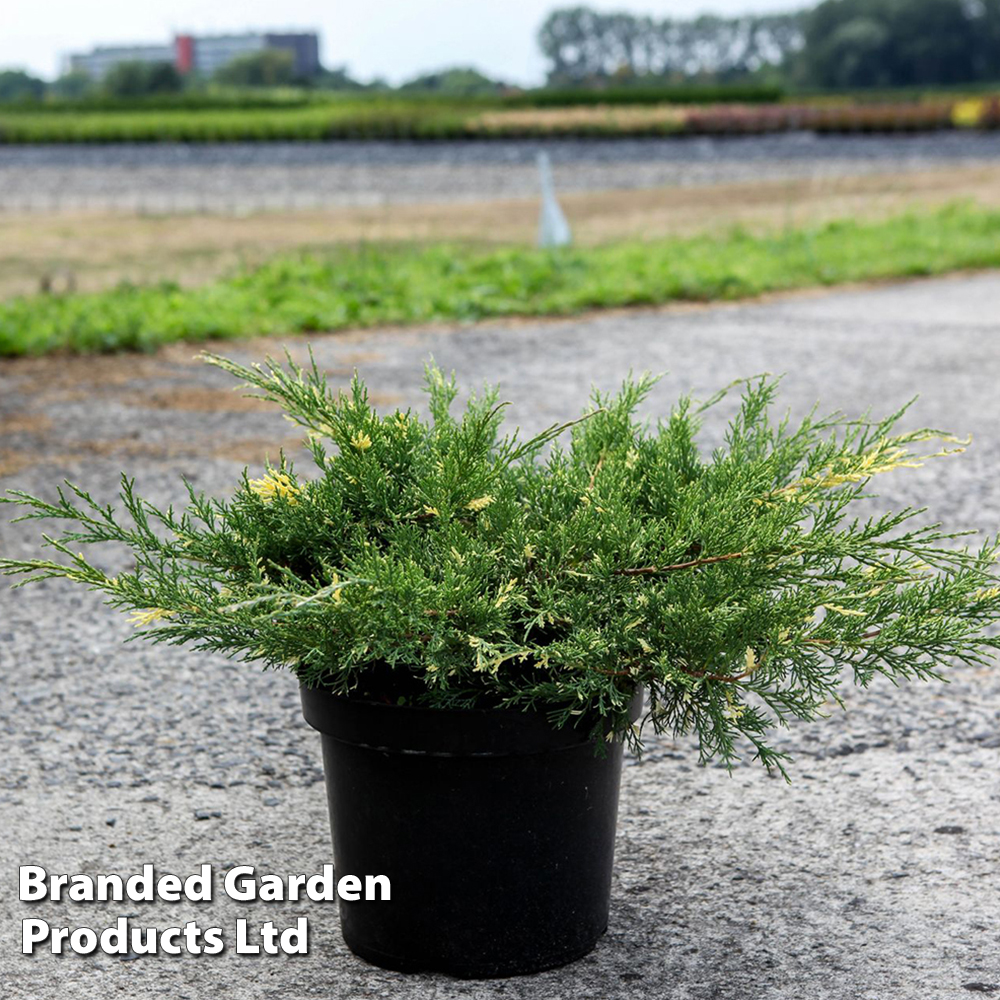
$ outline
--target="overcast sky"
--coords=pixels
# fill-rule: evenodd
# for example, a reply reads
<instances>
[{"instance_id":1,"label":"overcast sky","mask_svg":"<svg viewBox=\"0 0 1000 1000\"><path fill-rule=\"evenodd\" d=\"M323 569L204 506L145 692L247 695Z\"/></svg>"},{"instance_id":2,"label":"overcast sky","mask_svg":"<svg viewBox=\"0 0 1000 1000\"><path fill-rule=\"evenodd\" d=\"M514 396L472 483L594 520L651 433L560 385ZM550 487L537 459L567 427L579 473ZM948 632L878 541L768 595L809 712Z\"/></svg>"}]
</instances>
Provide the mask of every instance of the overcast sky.
<instances>
[{"instance_id":1,"label":"overcast sky","mask_svg":"<svg viewBox=\"0 0 1000 1000\"><path fill-rule=\"evenodd\" d=\"M422 71L457 65L472 65L493 76L524 84L541 82L545 69L534 38L538 27L553 7L575 5L578 0L342 0L141 0L0 0L0 68L23 68L48 78L60 71L63 55L102 43L159 42L178 32L211 33L249 30L314 29L320 31L322 62L331 67L346 64L350 72L363 80L382 75L395 84ZM621 0L611 3L593 2L595 9L625 9L658 16L683 17L705 12L783 11L800 5L794 0Z\"/></svg>"}]
</instances>

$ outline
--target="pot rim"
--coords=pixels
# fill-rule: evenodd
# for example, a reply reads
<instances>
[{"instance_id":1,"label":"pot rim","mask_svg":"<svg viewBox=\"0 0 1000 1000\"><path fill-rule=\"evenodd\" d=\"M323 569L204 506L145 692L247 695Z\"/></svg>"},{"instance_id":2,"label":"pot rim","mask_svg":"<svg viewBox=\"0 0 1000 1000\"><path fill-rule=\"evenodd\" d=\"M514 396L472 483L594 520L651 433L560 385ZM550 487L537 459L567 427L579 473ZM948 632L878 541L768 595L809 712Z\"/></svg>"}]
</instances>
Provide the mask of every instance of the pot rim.
<instances>
[{"instance_id":1,"label":"pot rim","mask_svg":"<svg viewBox=\"0 0 1000 1000\"><path fill-rule=\"evenodd\" d=\"M511 709L443 709L394 705L336 695L326 689L308 687L304 683L299 685L305 721L324 736L358 747L393 753L432 756L490 757L538 754L574 748L598 742L591 735L598 718L595 712L580 716L575 723L555 730L544 711ZM644 691L638 686L629 705L629 720L634 723L642 713Z\"/></svg>"}]
</instances>

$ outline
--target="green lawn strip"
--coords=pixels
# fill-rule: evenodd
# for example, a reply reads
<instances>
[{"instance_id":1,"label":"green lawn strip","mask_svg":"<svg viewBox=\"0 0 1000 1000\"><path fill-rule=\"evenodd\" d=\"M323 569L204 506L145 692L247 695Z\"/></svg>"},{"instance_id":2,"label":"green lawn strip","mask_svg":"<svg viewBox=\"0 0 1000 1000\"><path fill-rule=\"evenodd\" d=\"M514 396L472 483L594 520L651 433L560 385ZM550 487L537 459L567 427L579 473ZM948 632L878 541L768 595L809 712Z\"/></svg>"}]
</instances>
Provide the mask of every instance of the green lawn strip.
<instances>
[{"instance_id":1,"label":"green lawn strip","mask_svg":"<svg viewBox=\"0 0 1000 1000\"><path fill-rule=\"evenodd\" d=\"M728 234L548 251L514 248L487 251L454 246L345 248L325 255L282 256L259 268L200 288L182 289L168 285L127 287L99 293L25 297L0 304L0 357L68 350L81 353L150 348L175 341L333 330L345 328L520 315L564 315L595 308L736 299L773 291L864 280L935 274L958 269L1000 266L1000 213L964 203L933 211L907 214L869 223L848 220L761 235L736 230Z\"/></svg>"}]
</instances>

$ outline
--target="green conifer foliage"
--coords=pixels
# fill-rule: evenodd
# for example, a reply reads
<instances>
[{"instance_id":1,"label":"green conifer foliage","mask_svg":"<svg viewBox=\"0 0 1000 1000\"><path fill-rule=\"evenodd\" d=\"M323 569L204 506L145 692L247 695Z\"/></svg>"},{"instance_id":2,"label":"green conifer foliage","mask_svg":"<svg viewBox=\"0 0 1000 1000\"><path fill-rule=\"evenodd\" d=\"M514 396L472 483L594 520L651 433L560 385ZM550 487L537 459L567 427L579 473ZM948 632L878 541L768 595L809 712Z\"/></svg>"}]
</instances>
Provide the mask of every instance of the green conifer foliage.
<instances>
[{"instance_id":1,"label":"green conifer foliage","mask_svg":"<svg viewBox=\"0 0 1000 1000\"><path fill-rule=\"evenodd\" d=\"M332 393L318 368L271 362L249 368L206 356L284 410L307 434L315 468L305 477L283 458L259 480L245 475L229 500L209 498L190 489L186 510L160 509L134 493L133 481L123 476L118 509L69 484L52 501L11 490L5 502L25 505L25 517L69 522L62 536L44 538L55 559L0 560L0 569L29 581L61 576L104 592L111 606L132 612L140 636L291 669L303 683L345 694L424 706L540 708L559 726L592 711L638 747L626 710L638 684L648 691L646 722L657 732L696 733L703 758L731 763L747 750L765 765L784 771L783 756L768 741L772 726L823 714L845 679L864 686L880 673L894 679L935 678L954 663L985 663L1000 643L992 627L1000 615L996 540L971 549L911 508L863 519L854 515L874 476L963 449L954 438L929 430L899 432L900 411L883 420L811 414L799 422L771 416L778 383L765 377L736 384L700 405L685 397L654 427L636 421L636 411L656 379L630 378L616 395L595 394L584 417L524 441L501 432L505 405L492 390L473 397L461 414L452 414L458 386L433 366L427 372L430 420L410 411L378 415L357 377L347 393ZM739 385L743 397L720 448L705 455L696 443L702 414ZM131 570L110 578L79 551L106 542L125 544L135 558Z\"/></svg>"}]
</instances>

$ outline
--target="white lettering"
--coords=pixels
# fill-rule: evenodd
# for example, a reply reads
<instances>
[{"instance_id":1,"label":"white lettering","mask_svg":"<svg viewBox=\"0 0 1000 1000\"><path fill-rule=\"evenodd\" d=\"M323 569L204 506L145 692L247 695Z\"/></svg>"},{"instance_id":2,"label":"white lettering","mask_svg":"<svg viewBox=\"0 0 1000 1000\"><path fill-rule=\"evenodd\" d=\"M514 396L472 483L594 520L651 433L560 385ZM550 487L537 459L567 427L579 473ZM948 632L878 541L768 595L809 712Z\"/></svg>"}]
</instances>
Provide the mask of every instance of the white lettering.
<instances>
[{"instance_id":1,"label":"white lettering","mask_svg":"<svg viewBox=\"0 0 1000 1000\"><path fill-rule=\"evenodd\" d=\"M128 877L124 887L130 901L153 901L155 897L153 881L153 864L144 864L141 873Z\"/></svg>"},{"instance_id":2,"label":"white lettering","mask_svg":"<svg viewBox=\"0 0 1000 1000\"><path fill-rule=\"evenodd\" d=\"M169 902L175 902L179 901L182 888L182 884L181 880L178 876L171 874L164 874L156 881L156 892L160 899Z\"/></svg>"},{"instance_id":3,"label":"white lettering","mask_svg":"<svg viewBox=\"0 0 1000 1000\"><path fill-rule=\"evenodd\" d=\"M250 944L247 939L247 921L244 917L237 919L237 929L236 954L260 954L260 946Z\"/></svg>"},{"instance_id":4,"label":"white lettering","mask_svg":"<svg viewBox=\"0 0 1000 1000\"><path fill-rule=\"evenodd\" d=\"M222 929L218 927L212 927L204 930L204 944L203 953L207 955L214 955L222 953L225 947Z\"/></svg>"},{"instance_id":5,"label":"white lettering","mask_svg":"<svg viewBox=\"0 0 1000 1000\"><path fill-rule=\"evenodd\" d=\"M49 878L49 898L57 902L61 897L61 888L69 883L69 875L54 875Z\"/></svg>"},{"instance_id":6,"label":"white lettering","mask_svg":"<svg viewBox=\"0 0 1000 1000\"><path fill-rule=\"evenodd\" d=\"M357 876L351 875L345 875L339 879L337 886L337 891L340 898L349 901L356 901L360 899L362 886L361 880Z\"/></svg>"},{"instance_id":7,"label":"white lettering","mask_svg":"<svg viewBox=\"0 0 1000 1000\"><path fill-rule=\"evenodd\" d=\"M365 877L365 900L375 900L375 888L377 884L379 888L379 901L389 901L391 892L390 881L386 875L369 875Z\"/></svg>"},{"instance_id":8,"label":"white lettering","mask_svg":"<svg viewBox=\"0 0 1000 1000\"><path fill-rule=\"evenodd\" d=\"M22 924L22 954L33 954L34 946L44 941L49 937L50 929L46 921L41 919L23 919Z\"/></svg>"},{"instance_id":9,"label":"white lettering","mask_svg":"<svg viewBox=\"0 0 1000 1000\"><path fill-rule=\"evenodd\" d=\"M305 917L299 917L296 922L296 926L288 928L282 932L280 940L281 951L286 955L301 954L308 954L308 924Z\"/></svg>"},{"instance_id":10,"label":"white lettering","mask_svg":"<svg viewBox=\"0 0 1000 1000\"><path fill-rule=\"evenodd\" d=\"M118 902L124 899L124 881L120 875L114 874L99 874L96 879L96 899L104 901L110 900ZM73 881L74 887L79 879L84 886L88 901L94 900L95 885L84 876L74 876ZM69 895L73 898L73 887L71 887Z\"/></svg>"},{"instance_id":11,"label":"white lettering","mask_svg":"<svg viewBox=\"0 0 1000 1000\"><path fill-rule=\"evenodd\" d=\"M75 953L82 955L89 955L97 949L99 940L98 934L92 929L88 927L81 927L74 929L70 935L70 946Z\"/></svg>"},{"instance_id":12,"label":"white lettering","mask_svg":"<svg viewBox=\"0 0 1000 1000\"><path fill-rule=\"evenodd\" d=\"M285 898L284 887L284 883L280 877L272 874L261 876L258 898L262 901L270 902L275 901L281 901Z\"/></svg>"},{"instance_id":13,"label":"white lettering","mask_svg":"<svg viewBox=\"0 0 1000 1000\"><path fill-rule=\"evenodd\" d=\"M194 902L212 901L212 874L211 865L207 864L201 864L199 873L190 875L184 882L184 893L187 899Z\"/></svg>"},{"instance_id":14,"label":"white lettering","mask_svg":"<svg viewBox=\"0 0 1000 1000\"><path fill-rule=\"evenodd\" d=\"M43 866L31 865L19 866L19 899L23 902L29 902L44 899L47 894L46 879L46 871Z\"/></svg>"},{"instance_id":15,"label":"white lettering","mask_svg":"<svg viewBox=\"0 0 1000 1000\"><path fill-rule=\"evenodd\" d=\"M157 933L155 928L151 927L144 928L130 928L130 942L132 952L138 955L145 955L156 954L157 948Z\"/></svg>"},{"instance_id":16,"label":"white lettering","mask_svg":"<svg viewBox=\"0 0 1000 1000\"><path fill-rule=\"evenodd\" d=\"M176 940L181 934L181 929L178 927L171 927L160 933L160 950L166 954L171 955L181 955L182 949Z\"/></svg>"},{"instance_id":17,"label":"white lettering","mask_svg":"<svg viewBox=\"0 0 1000 1000\"><path fill-rule=\"evenodd\" d=\"M256 891L256 883L253 878L254 870L253 866L244 865L235 867L228 871L224 880L224 890L231 899L244 902L254 900Z\"/></svg>"},{"instance_id":18,"label":"white lettering","mask_svg":"<svg viewBox=\"0 0 1000 1000\"><path fill-rule=\"evenodd\" d=\"M334 879L334 866L330 864L324 864L322 873L310 877L306 883L306 890L307 898L314 902L331 901L336 897L336 887Z\"/></svg>"},{"instance_id":19,"label":"white lettering","mask_svg":"<svg viewBox=\"0 0 1000 1000\"><path fill-rule=\"evenodd\" d=\"M115 926L105 929L100 936L100 949L106 954L124 955L128 953L128 933L127 918L119 917Z\"/></svg>"}]
</instances>

